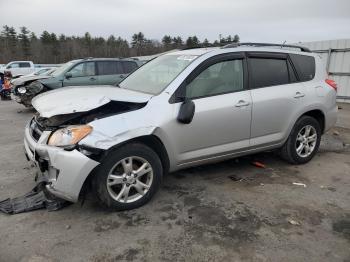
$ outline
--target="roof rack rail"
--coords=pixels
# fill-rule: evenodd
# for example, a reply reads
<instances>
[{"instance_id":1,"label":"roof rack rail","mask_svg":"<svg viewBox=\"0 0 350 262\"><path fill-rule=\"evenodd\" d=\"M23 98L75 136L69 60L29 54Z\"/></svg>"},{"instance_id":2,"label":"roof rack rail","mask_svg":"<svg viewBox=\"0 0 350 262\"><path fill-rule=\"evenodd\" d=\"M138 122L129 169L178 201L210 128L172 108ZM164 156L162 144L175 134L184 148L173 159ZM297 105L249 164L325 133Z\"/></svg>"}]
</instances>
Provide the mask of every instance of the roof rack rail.
<instances>
[{"instance_id":1,"label":"roof rack rail","mask_svg":"<svg viewBox=\"0 0 350 262\"><path fill-rule=\"evenodd\" d=\"M295 48L299 49L304 52L311 52L309 48L301 46L295 45L282 44L264 43L259 43L247 42L245 43L234 43L228 44L222 47L223 48L231 48L241 46L249 46L262 47L271 46L280 47L281 49L285 47Z\"/></svg>"},{"instance_id":2,"label":"roof rack rail","mask_svg":"<svg viewBox=\"0 0 350 262\"><path fill-rule=\"evenodd\" d=\"M84 60L93 59L95 57L83 57L85 58L81 58Z\"/></svg>"},{"instance_id":3,"label":"roof rack rail","mask_svg":"<svg viewBox=\"0 0 350 262\"><path fill-rule=\"evenodd\" d=\"M195 49L206 48L206 47L198 45L196 46L190 47L186 47L179 49L182 50L186 50Z\"/></svg>"}]
</instances>

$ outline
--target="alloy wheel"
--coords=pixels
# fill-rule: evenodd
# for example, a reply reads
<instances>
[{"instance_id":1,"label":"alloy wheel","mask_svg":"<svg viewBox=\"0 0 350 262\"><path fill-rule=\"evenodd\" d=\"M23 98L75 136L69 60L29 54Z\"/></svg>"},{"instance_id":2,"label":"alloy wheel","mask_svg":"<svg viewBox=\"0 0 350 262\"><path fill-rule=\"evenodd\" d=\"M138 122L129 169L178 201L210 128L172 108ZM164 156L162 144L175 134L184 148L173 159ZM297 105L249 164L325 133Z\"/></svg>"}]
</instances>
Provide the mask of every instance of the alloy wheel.
<instances>
[{"instance_id":1,"label":"alloy wheel","mask_svg":"<svg viewBox=\"0 0 350 262\"><path fill-rule=\"evenodd\" d=\"M152 167L148 161L143 158L135 156L131 156L121 160L114 165L110 171L107 178L107 189L111 197L115 200L122 203L131 203L136 201L143 197L149 190L152 184L153 178L153 171Z\"/></svg>"},{"instance_id":2,"label":"alloy wheel","mask_svg":"<svg viewBox=\"0 0 350 262\"><path fill-rule=\"evenodd\" d=\"M317 134L316 130L313 126L309 125L305 125L298 133L295 146L296 146L296 152L300 157L305 158L311 155L313 152L316 146L317 140Z\"/></svg>"}]
</instances>

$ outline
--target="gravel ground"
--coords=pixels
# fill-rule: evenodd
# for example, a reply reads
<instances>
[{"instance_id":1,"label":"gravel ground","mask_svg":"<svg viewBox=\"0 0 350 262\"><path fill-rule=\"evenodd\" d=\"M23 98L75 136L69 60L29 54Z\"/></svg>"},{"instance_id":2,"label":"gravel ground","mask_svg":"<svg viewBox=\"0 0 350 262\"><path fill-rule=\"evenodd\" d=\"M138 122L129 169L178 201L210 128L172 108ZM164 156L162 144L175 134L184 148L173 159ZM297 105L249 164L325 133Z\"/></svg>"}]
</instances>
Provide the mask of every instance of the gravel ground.
<instances>
[{"instance_id":1,"label":"gravel ground","mask_svg":"<svg viewBox=\"0 0 350 262\"><path fill-rule=\"evenodd\" d=\"M192 261L350 261L350 148L350 105L342 105L339 115L338 126L324 135L320 151L310 163L300 166L293 166L281 161L275 153L266 153L235 159L218 164L188 169L168 175L164 180L162 189L149 204L136 210L116 213L107 212L101 208L90 198L83 204L74 204L56 212L49 212L42 210L10 216L0 213L0 261ZM24 126L33 113L12 101L0 101L0 199L21 195L31 190L34 185L33 177L36 172L29 165L24 156L22 143ZM255 160L263 162L267 168L257 168L250 163ZM303 183L307 187L292 184Z\"/></svg>"}]
</instances>

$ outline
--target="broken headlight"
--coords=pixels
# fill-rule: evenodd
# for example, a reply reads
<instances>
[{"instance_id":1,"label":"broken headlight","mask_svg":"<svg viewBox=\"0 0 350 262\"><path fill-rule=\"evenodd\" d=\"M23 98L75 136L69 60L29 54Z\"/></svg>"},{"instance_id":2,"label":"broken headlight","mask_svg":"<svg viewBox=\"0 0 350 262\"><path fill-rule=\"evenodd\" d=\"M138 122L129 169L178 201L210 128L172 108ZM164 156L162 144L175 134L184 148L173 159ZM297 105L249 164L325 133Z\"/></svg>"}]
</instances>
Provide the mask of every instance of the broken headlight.
<instances>
[{"instance_id":1,"label":"broken headlight","mask_svg":"<svg viewBox=\"0 0 350 262\"><path fill-rule=\"evenodd\" d=\"M18 93L23 94L25 94L27 90L26 89L25 87L20 87L17 89Z\"/></svg>"},{"instance_id":2,"label":"broken headlight","mask_svg":"<svg viewBox=\"0 0 350 262\"><path fill-rule=\"evenodd\" d=\"M59 129L53 133L50 137L48 141L48 145L62 147L71 146L76 144L92 132L92 127L88 125L73 125L75 126L70 126L60 129Z\"/></svg>"},{"instance_id":3,"label":"broken headlight","mask_svg":"<svg viewBox=\"0 0 350 262\"><path fill-rule=\"evenodd\" d=\"M40 82L36 81L33 82L29 84L27 89L28 89L27 91L32 94L37 94L42 91L44 87Z\"/></svg>"}]
</instances>

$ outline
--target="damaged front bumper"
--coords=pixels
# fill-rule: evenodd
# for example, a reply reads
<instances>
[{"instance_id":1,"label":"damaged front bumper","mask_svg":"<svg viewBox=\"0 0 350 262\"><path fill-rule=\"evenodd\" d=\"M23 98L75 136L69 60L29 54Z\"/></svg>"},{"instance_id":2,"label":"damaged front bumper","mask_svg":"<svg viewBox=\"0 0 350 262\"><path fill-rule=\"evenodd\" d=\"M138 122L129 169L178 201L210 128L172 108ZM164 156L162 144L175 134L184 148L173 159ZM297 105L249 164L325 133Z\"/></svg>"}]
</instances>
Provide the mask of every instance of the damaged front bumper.
<instances>
[{"instance_id":1,"label":"damaged front bumper","mask_svg":"<svg viewBox=\"0 0 350 262\"><path fill-rule=\"evenodd\" d=\"M48 139L52 131L40 131L33 118L28 124L25 129L24 146L26 155L28 160L32 161L39 170L41 175L44 176L45 181L47 181L46 188L49 192L58 197L73 202L77 202L78 200L81 189L87 177L100 162L91 159L76 149L69 151L62 148L47 145Z\"/></svg>"},{"instance_id":2,"label":"damaged front bumper","mask_svg":"<svg viewBox=\"0 0 350 262\"><path fill-rule=\"evenodd\" d=\"M33 100L34 95L19 94L18 92L16 93L11 93L11 96L12 100L16 101L16 102L25 106L26 107L32 107L31 102L32 98Z\"/></svg>"},{"instance_id":3,"label":"damaged front bumper","mask_svg":"<svg viewBox=\"0 0 350 262\"><path fill-rule=\"evenodd\" d=\"M12 93L11 94L11 99L15 101L16 101L16 102L21 104L22 102L21 98L18 96Z\"/></svg>"}]
</instances>

